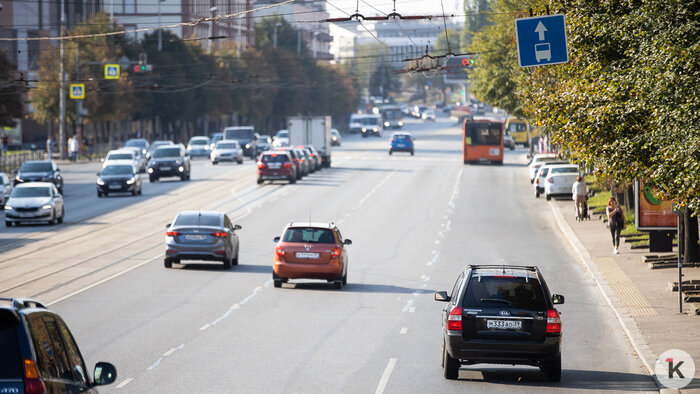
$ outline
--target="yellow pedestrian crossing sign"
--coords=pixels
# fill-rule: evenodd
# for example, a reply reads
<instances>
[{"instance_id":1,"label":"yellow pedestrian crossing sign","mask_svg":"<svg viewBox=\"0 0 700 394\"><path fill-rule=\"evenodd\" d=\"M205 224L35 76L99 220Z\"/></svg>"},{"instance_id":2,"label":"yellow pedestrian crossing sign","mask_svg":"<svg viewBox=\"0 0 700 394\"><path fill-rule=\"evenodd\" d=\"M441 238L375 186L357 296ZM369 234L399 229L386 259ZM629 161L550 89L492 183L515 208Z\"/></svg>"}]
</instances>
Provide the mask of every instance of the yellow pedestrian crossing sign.
<instances>
[{"instance_id":1,"label":"yellow pedestrian crossing sign","mask_svg":"<svg viewBox=\"0 0 700 394\"><path fill-rule=\"evenodd\" d=\"M85 85L83 84L70 84L70 98L73 99L84 99L85 97Z\"/></svg>"},{"instance_id":2,"label":"yellow pedestrian crossing sign","mask_svg":"<svg viewBox=\"0 0 700 394\"><path fill-rule=\"evenodd\" d=\"M119 79L120 75L120 65L118 64L105 64L104 69L104 78L107 79Z\"/></svg>"}]
</instances>

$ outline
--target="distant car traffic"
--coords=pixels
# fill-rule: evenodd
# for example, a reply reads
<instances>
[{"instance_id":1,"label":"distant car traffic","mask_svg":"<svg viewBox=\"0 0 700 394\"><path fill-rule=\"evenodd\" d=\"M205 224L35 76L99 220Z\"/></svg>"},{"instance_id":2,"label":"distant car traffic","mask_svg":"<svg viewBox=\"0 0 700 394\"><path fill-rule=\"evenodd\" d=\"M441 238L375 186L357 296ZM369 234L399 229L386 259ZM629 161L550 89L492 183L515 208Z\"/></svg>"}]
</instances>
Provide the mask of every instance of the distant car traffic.
<instances>
[{"instance_id":1,"label":"distant car traffic","mask_svg":"<svg viewBox=\"0 0 700 394\"><path fill-rule=\"evenodd\" d=\"M137 157L137 153L132 149L120 149L116 150L109 151L103 160L103 168L109 165L116 164L128 164L133 166L137 168L141 165L140 158L141 157Z\"/></svg>"},{"instance_id":2,"label":"distant car traffic","mask_svg":"<svg viewBox=\"0 0 700 394\"><path fill-rule=\"evenodd\" d=\"M32 182L49 182L53 183L61 194L63 193L63 178L60 170L57 164L52 160L34 160L32 161L25 161L21 166L14 179L14 186L25 183Z\"/></svg>"},{"instance_id":3,"label":"distant car traffic","mask_svg":"<svg viewBox=\"0 0 700 394\"><path fill-rule=\"evenodd\" d=\"M339 229L332 223L299 223L291 222L284 229L281 237L275 237L273 241L277 243L273 265L273 275L274 287L279 287L290 279L321 279L333 284L336 290L347 284L348 257L344 246L352 244L351 240L342 238Z\"/></svg>"},{"instance_id":4,"label":"distant car traffic","mask_svg":"<svg viewBox=\"0 0 700 394\"><path fill-rule=\"evenodd\" d=\"M8 200L13 189L13 186L7 174L3 173L0 173L0 200L2 201L2 205L0 205L0 208L4 207L5 202Z\"/></svg>"},{"instance_id":5,"label":"distant car traffic","mask_svg":"<svg viewBox=\"0 0 700 394\"><path fill-rule=\"evenodd\" d=\"M551 167L556 165L565 164L570 164L566 161L560 160L554 160L550 161L540 161L537 167L537 172L535 178L533 182L533 186L535 193L535 197L539 198L541 194L545 194L545 185L548 174Z\"/></svg>"},{"instance_id":6,"label":"distant car traffic","mask_svg":"<svg viewBox=\"0 0 700 394\"><path fill-rule=\"evenodd\" d=\"M421 113L421 117L425 122L430 121L435 122L436 120L436 116L434 110L430 109L426 109Z\"/></svg>"},{"instance_id":7,"label":"distant car traffic","mask_svg":"<svg viewBox=\"0 0 700 394\"><path fill-rule=\"evenodd\" d=\"M393 132L390 142L389 156L394 152L408 152L412 155L414 155L414 139L410 133L404 132Z\"/></svg>"},{"instance_id":8,"label":"distant car traffic","mask_svg":"<svg viewBox=\"0 0 700 394\"><path fill-rule=\"evenodd\" d=\"M460 274L451 292L441 291L435 293L435 300L446 302L447 306L443 309L442 328L442 360L443 374L446 379L457 379L460 365L485 364L525 364L539 367L549 381L559 381L561 377L561 353L562 325L559 313L553 306L564 303L564 297L557 294L551 295L546 283L537 267L501 266L492 265L486 266L472 265Z\"/></svg>"},{"instance_id":9,"label":"distant car traffic","mask_svg":"<svg viewBox=\"0 0 700 394\"><path fill-rule=\"evenodd\" d=\"M278 130L278 131L275 136L272 143L272 148L286 147L289 146L289 131L286 129L281 129L283 130Z\"/></svg>"},{"instance_id":10,"label":"distant car traffic","mask_svg":"<svg viewBox=\"0 0 700 394\"><path fill-rule=\"evenodd\" d=\"M39 222L46 222L50 224L62 223L65 215L63 199L62 196L54 184L49 182L34 182L16 185L4 207L5 217L5 224L7 227L24 222L36 223Z\"/></svg>"},{"instance_id":11,"label":"distant car traffic","mask_svg":"<svg viewBox=\"0 0 700 394\"><path fill-rule=\"evenodd\" d=\"M174 142L169 140L158 140L152 142L149 147L146 155L147 159L150 159L153 152L158 148L162 146L170 145L174 145Z\"/></svg>"},{"instance_id":12,"label":"distant car traffic","mask_svg":"<svg viewBox=\"0 0 700 394\"><path fill-rule=\"evenodd\" d=\"M243 149L245 155L253 159L256 157L257 145L256 133L253 126L230 126L223 129L223 140L237 140Z\"/></svg>"},{"instance_id":13,"label":"distant car traffic","mask_svg":"<svg viewBox=\"0 0 700 394\"><path fill-rule=\"evenodd\" d=\"M142 194L142 181L138 171L135 167L127 164L110 164L102 169L102 172L98 173L98 178L96 182L97 196L100 197L116 193L129 193L135 196Z\"/></svg>"},{"instance_id":14,"label":"distant car traffic","mask_svg":"<svg viewBox=\"0 0 700 394\"><path fill-rule=\"evenodd\" d=\"M210 139L210 149L212 149L213 150L217 142L223 139L223 133L221 132L217 132L219 133L215 133L211 134Z\"/></svg>"},{"instance_id":15,"label":"distant car traffic","mask_svg":"<svg viewBox=\"0 0 700 394\"><path fill-rule=\"evenodd\" d=\"M167 225L165 243L166 249L164 263L165 268L171 268L173 263L179 264L184 260L194 260L219 261L223 262L224 269L230 269L232 265L237 265L239 261L239 239L235 231L241 229L241 225L233 225L226 213L205 211L183 211L178 214L172 223Z\"/></svg>"},{"instance_id":16,"label":"distant car traffic","mask_svg":"<svg viewBox=\"0 0 700 394\"><path fill-rule=\"evenodd\" d=\"M361 119L362 125L362 137L374 136L381 137L383 132L383 125L381 121L381 117L378 115L366 115Z\"/></svg>"},{"instance_id":17,"label":"distant car traffic","mask_svg":"<svg viewBox=\"0 0 700 394\"><path fill-rule=\"evenodd\" d=\"M210 157L210 141L209 137L203 136L193 136L189 141L187 145L187 150L191 157Z\"/></svg>"},{"instance_id":18,"label":"distant car traffic","mask_svg":"<svg viewBox=\"0 0 700 394\"><path fill-rule=\"evenodd\" d=\"M338 130L336 129L331 129L331 145L334 146L340 146L342 142L342 139L340 134Z\"/></svg>"},{"instance_id":19,"label":"distant car traffic","mask_svg":"<svg viewBox=\"0 0 700 394\"><path fill-rule=\"evenodd\" d=\"M210 154L210 159L212 164L215 165L222 161L234 161L239 164L243 164L243 150L237 141L233 140L220 140L216 145Z\"/></svg>"},{"instance_id":20,"label":"distant car traffic","mask_svg":"<svg viewBox=\"0 0 700 394\"><path fill-rule=\"evenodd\" d=\"M157 181L162 177L180 177L181 180L189 180L191 175L191 168L190 159L183 145L179 144L177 145L165 145L158 148L153 152L149 161L148 169L149 179L151 183Z\"/></svg>"},{"instance_id":21,"label":"distant car traffic","mask_svg":"<svg viewBox=\"0 0 700 394\"><path fill-rule=\"evenodd\" d=\"M322 168L323 164L322 159L317 149L312 145L305 145L306 149L308 149L311 154L312 158L312 162L313 162L315 166L315 170L314 171L320 170Z\"/></svg>"},{"instance_id":22,"label":"distant car traffic","mask_svg":"<svg viewBox=\"0 0 700 394\"><path fill-rule=\"evenodd\" d=\"M297 180L297 167L293 160L290 151L284 150L262 152L260 156L257 165L257 183L261 184L266 180L286 180L290 183L294 184Z\"/></svg>"},{"instance_id":23,"label":"distant car traffic","mask_svg":"<svg viewBox=\"0 0 700 394\"><path fill-rule=\"evenodd\" d=\"M507 132L504 135L504 147L506 147L510 149L511 150L515 150L516 146L513 138L511 134Z\"/></svg>"},{"instance_id":24,"label":"distant car traffic","mask_svg":"<svg viewBox=\"0 0 700 394\"><path fill-rule=\"evenodd\" d=\"M256 149L256 158L261 153L268 150L272 149L272 138L266 135L256 135L257 142Z\"/></svg>"},{"instance_id":25,"label":"distant car traffic","mask_svg":"<svg viewBox=\"0 0 700 394\"><path fill-rule=\"evenodd\" d=\"M105 362L97 362L93 372L94 380L90 378L85 361L71 331L59 315L47 309L41 302L24 298L0 298L0 367L0 393L96 393L96 386L112 384L117 377L117 370L112 364ZM98 333L100 329L89 330L84 334Z\"/></svg>"},{"instance_id":26,"label":"distant car traffic","mask_svg":"<svg viewBox=\"0 0 700 394\"><path fill-rule=\"evenodd\" d=\"M137 169L141 172L145 172L147 165L147 160L145 155L139 147L131 146L133 147L123 147L119 149L122 150L133 151L135 155L134 160L136 164Z\"/></svg>"},{"instance_id":27,"label":"distant car traffic","mask_svg":"<svg viewBox=\"0 0 700 394\"><path fill-rule=\"evenodd\" d=\"M307 167L303 165L302 157L301 159L300 154L297 149L290 147L286 147L282 148L279 148L275 151L285 151L289 153L292 160L292 163L295 169L296 177L297 180L301 180L306 174L305 168Z\"/></svg>"},{"instance_id":28,"label":"distant car traffic","mask_svg":"<svg viewBox=\"0 0 700 394\"><path fill-rule=\"evenodd\" d=\"M141 152L141 154L145 156L148 151L150 145L146 139L140 138L137 138L133 139L129 139L125 142L123 147L128 148L134 147L139 149Z\"/></svg>"}]
</instances>

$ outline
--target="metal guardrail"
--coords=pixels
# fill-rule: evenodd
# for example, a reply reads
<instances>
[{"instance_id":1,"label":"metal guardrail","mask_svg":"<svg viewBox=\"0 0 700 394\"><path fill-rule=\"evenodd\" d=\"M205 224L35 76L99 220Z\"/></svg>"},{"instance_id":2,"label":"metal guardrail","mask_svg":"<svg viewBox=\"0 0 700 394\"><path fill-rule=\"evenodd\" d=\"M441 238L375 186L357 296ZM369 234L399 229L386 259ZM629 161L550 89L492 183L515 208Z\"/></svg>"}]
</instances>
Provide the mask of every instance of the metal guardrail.
<instances>
[{"instance_id":1,"label":"metal guardrail","mask_svg":"<svg viewBox=\"0 0 700 394\"><path fill-rule=\"evenodd\" d=\"M24 161L31 160L41 160L46 159L46 153L42 151L36 150L38 151L28 151L14 152L10 151L7 155L0 156L0 172L4 172L9 174L14 171L18 169Z\"/></svg>"}]
</instances>

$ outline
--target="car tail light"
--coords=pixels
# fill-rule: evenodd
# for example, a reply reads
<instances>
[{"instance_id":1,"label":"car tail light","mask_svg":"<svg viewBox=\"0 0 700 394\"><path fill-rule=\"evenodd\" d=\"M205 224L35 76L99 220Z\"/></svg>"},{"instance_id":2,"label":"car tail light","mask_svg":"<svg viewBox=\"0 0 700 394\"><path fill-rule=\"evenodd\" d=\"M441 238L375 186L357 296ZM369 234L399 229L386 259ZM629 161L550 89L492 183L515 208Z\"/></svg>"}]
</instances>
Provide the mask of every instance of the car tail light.
<instances>
[{"instance_id":1,"label":"car tail light","mask_svg":"<svg viewBox=\"0 0 700 394\"><path fill-rule=\"evenodd\" d=\"M559 315L557 311L553 309L547 311L547 320L546 333L561 333L561 320Z\"/></svg>"},{"instance_id":2,"label":"car tail light","mask_svg":"<svg viewBox=\"0 0 700 394\"><path fill-rule=\"evenodd\" d=\"M393 143L396 142L396 138L392 138L391 142Z\"/></svg>"},{"instance_id":3,"label":"car tail light","mask_svg":"<svg viewBox=\"0 0 700 394\"><path fill-rule=\"evenodd\" d=\"M331 250L331 256L332 258L339 257L341 253L341 248L336 246L336 247Z\"/></svg>"},{"instance_id":4,"label":"car tail light","mask_svg":"<svg viewBox=\"0 0 700 394\"><path fill-rule=\"evenodd\" d=\"M228 233L226 232L213 232L215 233L211 233L210 235L215 237L219 237L223 238L228 236Z\"/></svg>"},{"instance_id":5,"label":"car tail light","mask_svg":"<svg viewBox=\"0 0 700 394\"><path fill-rule=\"evenodd\" d=\"M539 185L540 181L539 183L540 179L539 178L540 177L536 178L535 183L537 185Z\"/></svg>"},{"instance_id":6,"label":"car tail light","mask_svg":"<svg viewBox=\"0 0 700 394\"><path fill-rule=\"evenodd\" d=\"M259 161L257 164L257 167L260 169L264 168L266 166L265 163Z\"/></svg>"},{"instance_id":7,"label":"car tail light","mask_svg":"<svg viewBox=\"0 0 700 394\"><path fill-rule=\"evenodd\" d=\"M276 249L275 254L276 252L277 257L282 258L284 258L285 254L285 251L283 247L281 246L277 246Z\"/></svg>"},{"instance_id":8,"label":"car tail light","mask_svg":"<svg viewBox=\"0 0 700 394\"><path fill-rule=\"evenodd\" d=\"M447 325L447 330L451 330L462 331L462 307L454 307L450 312L448 316Z\"/></svg>"},{"instance_id":9,"label":"car tail light","mask_svg":"<svg viewBox=\"0 0 700 394\"><path fill-rule=\"evenodd\" d=\"M286 162L282 164L282 167L285 168L291 168L292 166L292 164L290 162Z\"/></svg>"},{"instance_id":10,"label":"car tail light","mask_svg":"<svg viewBox=\"0 0 700 394\"><path fill-rule=\"evenodd\" d=\"M176 236L180 235L180 233L175 231L168 231L167 233L166 231L166 236Z\"/></svg>"},{"instance_id":11,"label":"car tail light","mask_svg":"<svg viewBox=\"0 0 700 394\"><path fill-rule=\"evenodd\" d=\"M29 359L24 359L24 369L25 393L32 394L38 394L46 392L46 387L43 381L39 378L39 374L36 365L33 360Z\"/></svg>"},{"instance_id":12,"label":"car tail light","mask_svg":"<svg viewBox=\"0 0 700 394\"><path fill-rule=\"evenodd\" d=\"M547 182L552 183L553 183L553 177L550 177L546 179Z\"/></svg>"}]
</instances>

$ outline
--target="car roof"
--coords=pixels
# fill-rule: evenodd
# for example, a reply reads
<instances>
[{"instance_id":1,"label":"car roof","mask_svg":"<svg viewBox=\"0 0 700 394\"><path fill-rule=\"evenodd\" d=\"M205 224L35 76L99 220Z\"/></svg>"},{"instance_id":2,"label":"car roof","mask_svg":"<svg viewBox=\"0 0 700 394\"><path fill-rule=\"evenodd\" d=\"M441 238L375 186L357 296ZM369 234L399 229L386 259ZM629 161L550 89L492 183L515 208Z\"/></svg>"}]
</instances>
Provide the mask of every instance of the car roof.
<instances>
[{"instance_id":1,"label":"car roof","mask_svg":"<svg viewBox=\"0 0 700 394\"><path fill-rule=\"evenodd\" d=\"M54 184L50 182L29 182L27 183L21 183L13 187L16 189L19 188L33 188L46 187L50 187Z\"/></svg>"},{"instance_id":2,"label":"car roof","mask_svg":"<svg viewBox=\"0 0 700 394\"><path fill-rule=\"evenodd\" d=\"M52 160L29 160L24 162L21 164L30 163L51 163L54 161Z\"/></svg>"},{"instance_id":3,"label":"car roof","mask_svg":"<svg viewBox=\"0 0 700 394\"><path fill-rule=\"evenodd\" d=\"M578 169L578 165L574 164L553 164L548 166L551 168L565 168L570 167Z\"/></svg>"},{"instance_id":4,"label":"car roof","mask_svg":"<svg viewBox=\"0 0 700 394\"><path fill-rule=\"evenodd\" d=\"M287 228L293 228L310 227L330 229L334 229L336 225L332 222L328 223L318 222L290 222L287 226Z\"/></svg>"},{"instance_id":5,"label":"car roof","mask_svg":"<svg viewBox=\"0 0 700 394\"><path fill-rule=\"evenodd\" d=\"M125 147L127 148L121 148L113 150L108 151L108 155L114 153L126 153L133 154L134 152L134 148L138 149L138 147L129 147L131 148Z\"/></svg>"},{"instance_id":6,"label":"car roof","mask_svg":"<svg viewBox=\"0 0 700 394\"><path fill-rule=\"evenodd\" d=\"M194 136L190 138L190 140L201 139L209 139L209 137L205 136Z\"/></svg>"},{"instance_id":7,"label":"car roof","mask_svg":"<svg viewBox=\"0 0 700 394\"><path fill-rule=\"evenodd\" d=\"M539 270L536 266L495 265L473 265L468 267L471 269L472 274L483 276L497 276L502 275L533 278L538 278Z\"/></svg>"}]
</instances>

